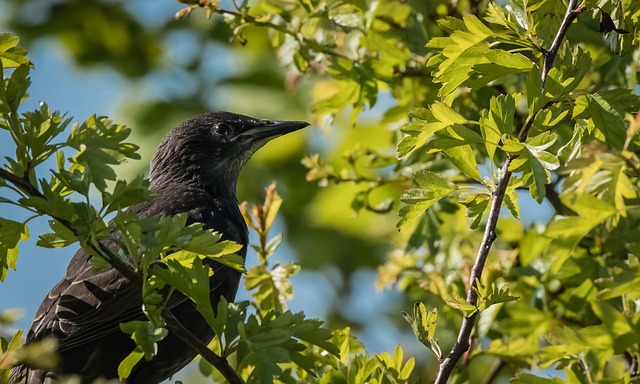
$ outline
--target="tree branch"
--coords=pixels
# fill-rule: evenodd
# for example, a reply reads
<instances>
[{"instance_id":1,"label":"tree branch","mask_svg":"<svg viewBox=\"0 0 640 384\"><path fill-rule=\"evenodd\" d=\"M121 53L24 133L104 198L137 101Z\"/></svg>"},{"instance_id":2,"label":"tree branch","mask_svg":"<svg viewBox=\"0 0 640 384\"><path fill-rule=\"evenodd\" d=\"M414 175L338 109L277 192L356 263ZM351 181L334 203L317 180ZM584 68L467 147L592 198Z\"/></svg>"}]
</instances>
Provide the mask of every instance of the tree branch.
<instances>
[{"instance_id":1,"label":"tree branch","mask_svg":"<svg viewBox=\"0 0 640 384\"><path fill-rule=\"evenodd\" d=\"M496 229L500 211L506 190L512 174L509 167L514 157L508 156L502 168L502 176L492 196L492 201L482 241L479 248L478 253L469 278L469 289L467 293L467 302L476 307L478 297L474 289L481 278L485 263L492 245L496 237ZM464 317L455 343L447 357L441 362L435 384L445 384L459 360L470 347L470 339L478 312L476 312L470 316ZM569 0L566 13L550 49L545 54L542 75L543 85L547 75L552 66L561 44L573 20L584 10L584 6L576 7L578 0ZM533 115L528 119L518 137L521 142L525 142L538 112ZM542 109L547 108L546 104Z\"/></svg>"},{"instance_id":2,"label":"tree branch","mask_svg":"<svg viewBox=\"0 0 640 384\"><path fill-rule=\"evenodd\" d=\"M219 356L211 350L195 336L174 316L170 310L165 309L162 316L165 318L169 331L173 333L181 340L204 358L208 362L212 364L228 381L231 384L245 384L242 379L228 363L228 361L224 358Z\"/></svg>"},{"instance_id":3,"label":"tree branch","mask_svg":"<svg viewBox=\"0 0 640 384\"><path fill-rule=\"evenodd\" d=\"M543 88L545 83L548 73L553 66L554 61L563 40L572 22L576 19L578 15L586 9L584 4L577 6L578 0L569 0L567 6L567 10L557 33L549 50L544 52L544 59L542 75L541 79Z\"/></svg>"},{"instance_id":4,"label":"tree branch","mask_svg":"<svg viewBox=\"0 0 640 384\"><path fill-rule=\"evenodd\" d=\"M10 182L16 186L21 190L29 195L44 198L41 192L27 180L25 178L19 177L13 173L3 168L0 168L0 178Z\"/></svg>"},{"instance_id":5,"label":"tree branch","mask_svg":"<svg viewBox=\"0 0 640 384\"><path fill-rule=\"evenodd\" d=\"M496 238L495 232L503 199L512 173L508 169L513 157L508 157L505 162L502 169L502 176L496 190L493 194L493 198L483 238L480 246L478 255L471 271L470 279L470 287L477 287L477 282L481 277L485 263L493 242ZM468 317L464 317L460 329L457 339L449 354L442 362L436 379L435 384L445 384L453 371L455 366L465 352L469 349L470 343L470 338L475 322L478 313L476 312ZM477 295L474 289L470 288L467 293L467 302L475 306L477 302Z\"/></svg>"}]
</instances>

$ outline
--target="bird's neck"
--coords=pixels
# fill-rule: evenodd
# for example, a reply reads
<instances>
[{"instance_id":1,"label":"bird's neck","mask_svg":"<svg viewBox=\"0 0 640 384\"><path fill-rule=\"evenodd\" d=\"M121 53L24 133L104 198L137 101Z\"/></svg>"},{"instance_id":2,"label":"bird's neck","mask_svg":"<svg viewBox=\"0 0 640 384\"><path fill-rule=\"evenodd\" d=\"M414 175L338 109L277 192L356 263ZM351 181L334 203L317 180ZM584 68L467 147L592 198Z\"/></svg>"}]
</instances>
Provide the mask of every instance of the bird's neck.
<instances>
[{"instance_id":1,"label":"bird's neck","mask_svg":"<svg viewBox=\"0 0 640 384\"><path fill-rule=\"evenodd\" d=\"M170 194L174 196L184 196L184 200L195 197L212 199L210 198L227 200L230 199L236 199L236 181L215 183L204 183L192 180L167 180L159 182L152 180L149 188L154 192L163 195Z\"/></svg>"}]
</instances>

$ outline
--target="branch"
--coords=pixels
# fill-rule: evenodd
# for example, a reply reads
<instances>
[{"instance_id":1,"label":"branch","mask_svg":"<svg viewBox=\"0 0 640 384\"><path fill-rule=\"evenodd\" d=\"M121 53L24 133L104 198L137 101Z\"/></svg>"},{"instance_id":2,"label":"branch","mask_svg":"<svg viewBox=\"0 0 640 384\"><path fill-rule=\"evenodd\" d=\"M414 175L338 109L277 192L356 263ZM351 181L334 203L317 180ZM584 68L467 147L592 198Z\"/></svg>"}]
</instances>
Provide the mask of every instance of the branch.
<instances>
[{"instance_id":1,"label":"branch","mask_svg":"<svg viewBox=\"0 0 640 384\"><path fill-rule=\"evenodd\" d=\"M544 59L542 75L541 79L543 88L545 83L548 73L553 66L554 61L563 40L572 22L576 19L578 15L586 9L584 4L577 6L578 0L568 0L567 10L561 24L549 50L544 52Z\"/></svg>"},{"instance_id":2,"label":"branch","mask_svg":"<svg viewBox=\"0 0 640 384\"><path fill-rule=\"evenodd\" d=\"M514 157L508 156L502 168L502 176L492 196L492 201L488 218L481 244L469 278L469 289L467 293L467 302L474 306L477 306L477 295L474 289L481 278L485 263L492 245L496 237L496 229L500 211L506 190L512 174L509 167ZM449 354L440 365L435 384L445 384L459 360L470 347L470 339L478 312L476 312L470 316L464 317L455 343ZM582 5L576 9L577 0L569 0L566 13L550 49L546 51L542 76L543 85L547 75L552 66L563 39L567 32L569 27L578 14L586 8ZM521 142L526 141L529 131L532 126L538 111L528 119L518 137ZM547 103L541 110L548 107Z\"/></svg>"},{"instance_id":3,"label":"branch","mask_svg":"<svg viewBox=\"0 0 640 384\"><path fill-rule=\"evenodd\" d=\"M508 157L503 166L502 171L503 175L494 193L489 215L482 242L480 246L478 255L471 271L470 282L470 287L477 287L477 282L481 277L485 263L493 242L496 238L495 232L503 199L512 173L508 169L513 157ZM449 354L442 362L436 379L435 384L445 384L457 363L465 352L469 349L470 343L470 338L475 322L478 313L476 312L468 317L464 317L457 339ZM477 295L474 289L469 288L467 295L467 302L475 306L477 302Z\"/></svg>"},{"instance_id":4,"label":"branch","mask_svg":"<svg viewBox=\"0 0 640 384\"><path fill-rule=\"evenodd\" d=\"M10 182L16 186L21 190L29 195L44 198L41 192L26 179L18 176L11 172L3 168L0 168L0 178Z\"/></svg>"},{"instance_id":5,"label":"branch","mask_svg":"<svg viewBox=\"0 0 640 384\"><path fill-rule=\"evenodd\" d=\"M168 329L187 345L195 351L216 368L227 380L231 384L245 384L242 379L228 363L226 359L218 355L211 350L187 329L173 314L170 310L166 309L163 313Z\"/></svg>"}]
</instances>

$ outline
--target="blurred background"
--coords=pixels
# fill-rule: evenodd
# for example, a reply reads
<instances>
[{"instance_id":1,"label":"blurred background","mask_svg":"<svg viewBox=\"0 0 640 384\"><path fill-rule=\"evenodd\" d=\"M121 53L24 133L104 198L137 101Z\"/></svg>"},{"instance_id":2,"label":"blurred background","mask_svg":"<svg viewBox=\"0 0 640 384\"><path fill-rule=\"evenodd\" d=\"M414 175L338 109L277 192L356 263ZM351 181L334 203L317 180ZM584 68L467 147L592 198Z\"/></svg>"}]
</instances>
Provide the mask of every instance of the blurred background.
<instances>
[{"instance_id":1,"label":"blurred background","mask_svg":"<svg viewBox=\"0 0 640 384\"><path fill-rule=\"evenodd\" d=\"M133 129L132 141L141 147L142 161L131 162L119 170L119 176L128 179L147 171L150 159L164 134L181 121L204 111L227 110L263 118L307 120L313 124L305 130L277 140L260 150L243 172L238 190L240 201L261 202L265 187L274 179L284 200L273 234L284 232L285 242L277 256L278 260L299 262L303 270L292 278L296 293L289 309L324 319L331 328L349 326L370 352L392 351L397 344L402 344L407 356L416 356L421 371L434 372L435 360L416 339L399 312L411 310L412 301L395 290L376 290L377 268L391 251L407 241L396 229L398 200L388 214L375 214L363 209L357 214L350 208L354 195L368 186L353 184L320 186L305 180L306 169L300 162L305 155L319 153L323 160L338 169L346 165L344 153L360 146L375 148L385 154L394 155L396 134L381 116L396 103L387 90L379 93L376 107L365 112L354 127L340 114L334 121L316 120L310 110L315 78L286 71L276 56L265 29L245 29L246 45L230 41L233 34L220 18L207 19L204 12L196 12L178 21L173 16L184 6L174 1L3 0L0 4L0 31L17 33L35 66L26 110L35 109L41 100L81 122L91 114L104 115ZM42 220L30 223L31 239L21 247L17 268L0 287L0 311L16 307L25 311L16 324L21 329L28 329L40 301L62 276L75 249L39 249L34 246L39 234L47 231L47 222ZM527 192L521 195L524 222L546 221L552 213L548 207L533 206ZM374 204L389 198L397 198L407 186L398 183L377 189L370 198ZM13 149L6 137L0 135L0 155L12 157ZM198 382L199 373L193 368L175 378L190 383ZM257 262L255 253L249 252L247 266ZM40 171L44 175L52 165L44 164ZM238 301L248 297L241 287Z\"/></svg>"}]
</instances>

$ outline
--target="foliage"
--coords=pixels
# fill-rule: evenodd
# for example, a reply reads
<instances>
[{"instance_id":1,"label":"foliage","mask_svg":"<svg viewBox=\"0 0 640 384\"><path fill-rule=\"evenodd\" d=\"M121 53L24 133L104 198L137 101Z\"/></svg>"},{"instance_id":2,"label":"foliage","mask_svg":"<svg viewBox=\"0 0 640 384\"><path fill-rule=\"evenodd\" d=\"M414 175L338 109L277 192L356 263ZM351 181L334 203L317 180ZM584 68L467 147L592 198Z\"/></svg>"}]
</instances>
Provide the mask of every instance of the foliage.
<instances>
[{"instance_id":1,"label":"foliage","mask_svg":"<svg viewBox=\"0 0 640 384\"><path fill-rule=\"evenodd\" d=\"M142 68L123 65L123 56L91 53L93 35L106 45L108 33L74 34L74 40L64 40L78 64L106 61L129 77L154 70L160 34L188 27L218 43L231 38L256 54L257 70L224 81L227 86L259 81L274 94L293 88L308 96L318 123L350 126L327 154L306 156L307 178L329 188L319 192L299 183L300 173L287 165L279 176L290 183L283 211L291 241L304 268L335 264L346 276L361 268L378 266L378 287L396 286L414 306L413 313L404 315L417 339L444 360L463 319L472 319L471 349L453 374L455 383L506 376L514 382L630 382L637 379L640 354L638 295L640 276L638 223L640 102L637 83L640 35L640 2L624 0L471 2L467 1L283 1L225 2L184 0L179 23L167 23L151 44L135 13L119 12L123 23L137 26L122 38L124 48L144 45ZM351 337L349 329L325 331L318 322L287 311L286 301L294 294L289 279L301 267L293 262L280 265L269 260L283 237L267 238L281 200L271 189L263 206L244 216L258 236L259 263L248 268L244 286L253 293L251 302L199 308L218 334L211 348L226 358L245 379L322 382L393 382L434 377L434 364L420 354L402 364L408 349L373 356ZM46 197L8 201L60 219L52 221L52 234L41 236L41 245L64 246L76 241L88 247L105 234L105 215L130 206L146 190L143 180L114 183L111 166L135 155L135 148L125 144L127 129L94 116L78 126L69 140L56 145L47 140L71 122L44 107L29 115L16 113L27 86L28 63L13 36L6 36L0 50L4 67L17 67L4 82L1 112L9 117L3 127L15 136L18 151L5 167L20 177L31 174L41 160L65 149L78 151L77 156L59 155L58 168L48 182L29 175L25 179ZM168 283L198 301L203 288L189 286L186 276L209 273L197 260L219 253L183 249L184 260L160 259L174 274L150 272L148 304L158 304L156 292ZM60 2L39 25L15 23L25 38L62 34L80 26L53 22L77 9L75 1ZM29 236L27 225L7 218L2 220L2 277L15 265L19 243ZM170 111L191 112L206 105L202 84L169 105L151 103L139 120L160 119ZM141 345L137 357L153 352L154 340L162 336L162 319L151 312L149 323L125 326ZM88 2L83 13L99 18L121 9L115 2ZM559 41L550 67L547 63L568 7L577 4L575 18ZM372 225L354 228L342 222L348 206ZM526 218L543 206L554 212L535 224ZM182 70L201 73L203 57L184 62ZM310 215L293 214L308 200L320 201ZM395 248L380 266L379 249L390 242ZM100 193L102 209L89 205L90 190ZM143 245L133 228L130 253ZM273 50L287 74L273 70ZM200 363L201 372L220 378L204 361ZM142 222L158 233L167 224ZM212 19L209 23L197 18L201 7ZM488 257L477 270L474 265L481 253ZM361 113L370 107L381 112L375 117ZM400 235L392 236L392 220L396 220ZM343 323L339 309L332 323ZM344 226L339 231L318 222ZM167 240L166 247L185 247ZM498 219L501 203L508 209ZM399 210L400 220L387 214ZM83 199L66 198L72 192Z\"/></svg>"}]
</instances>

